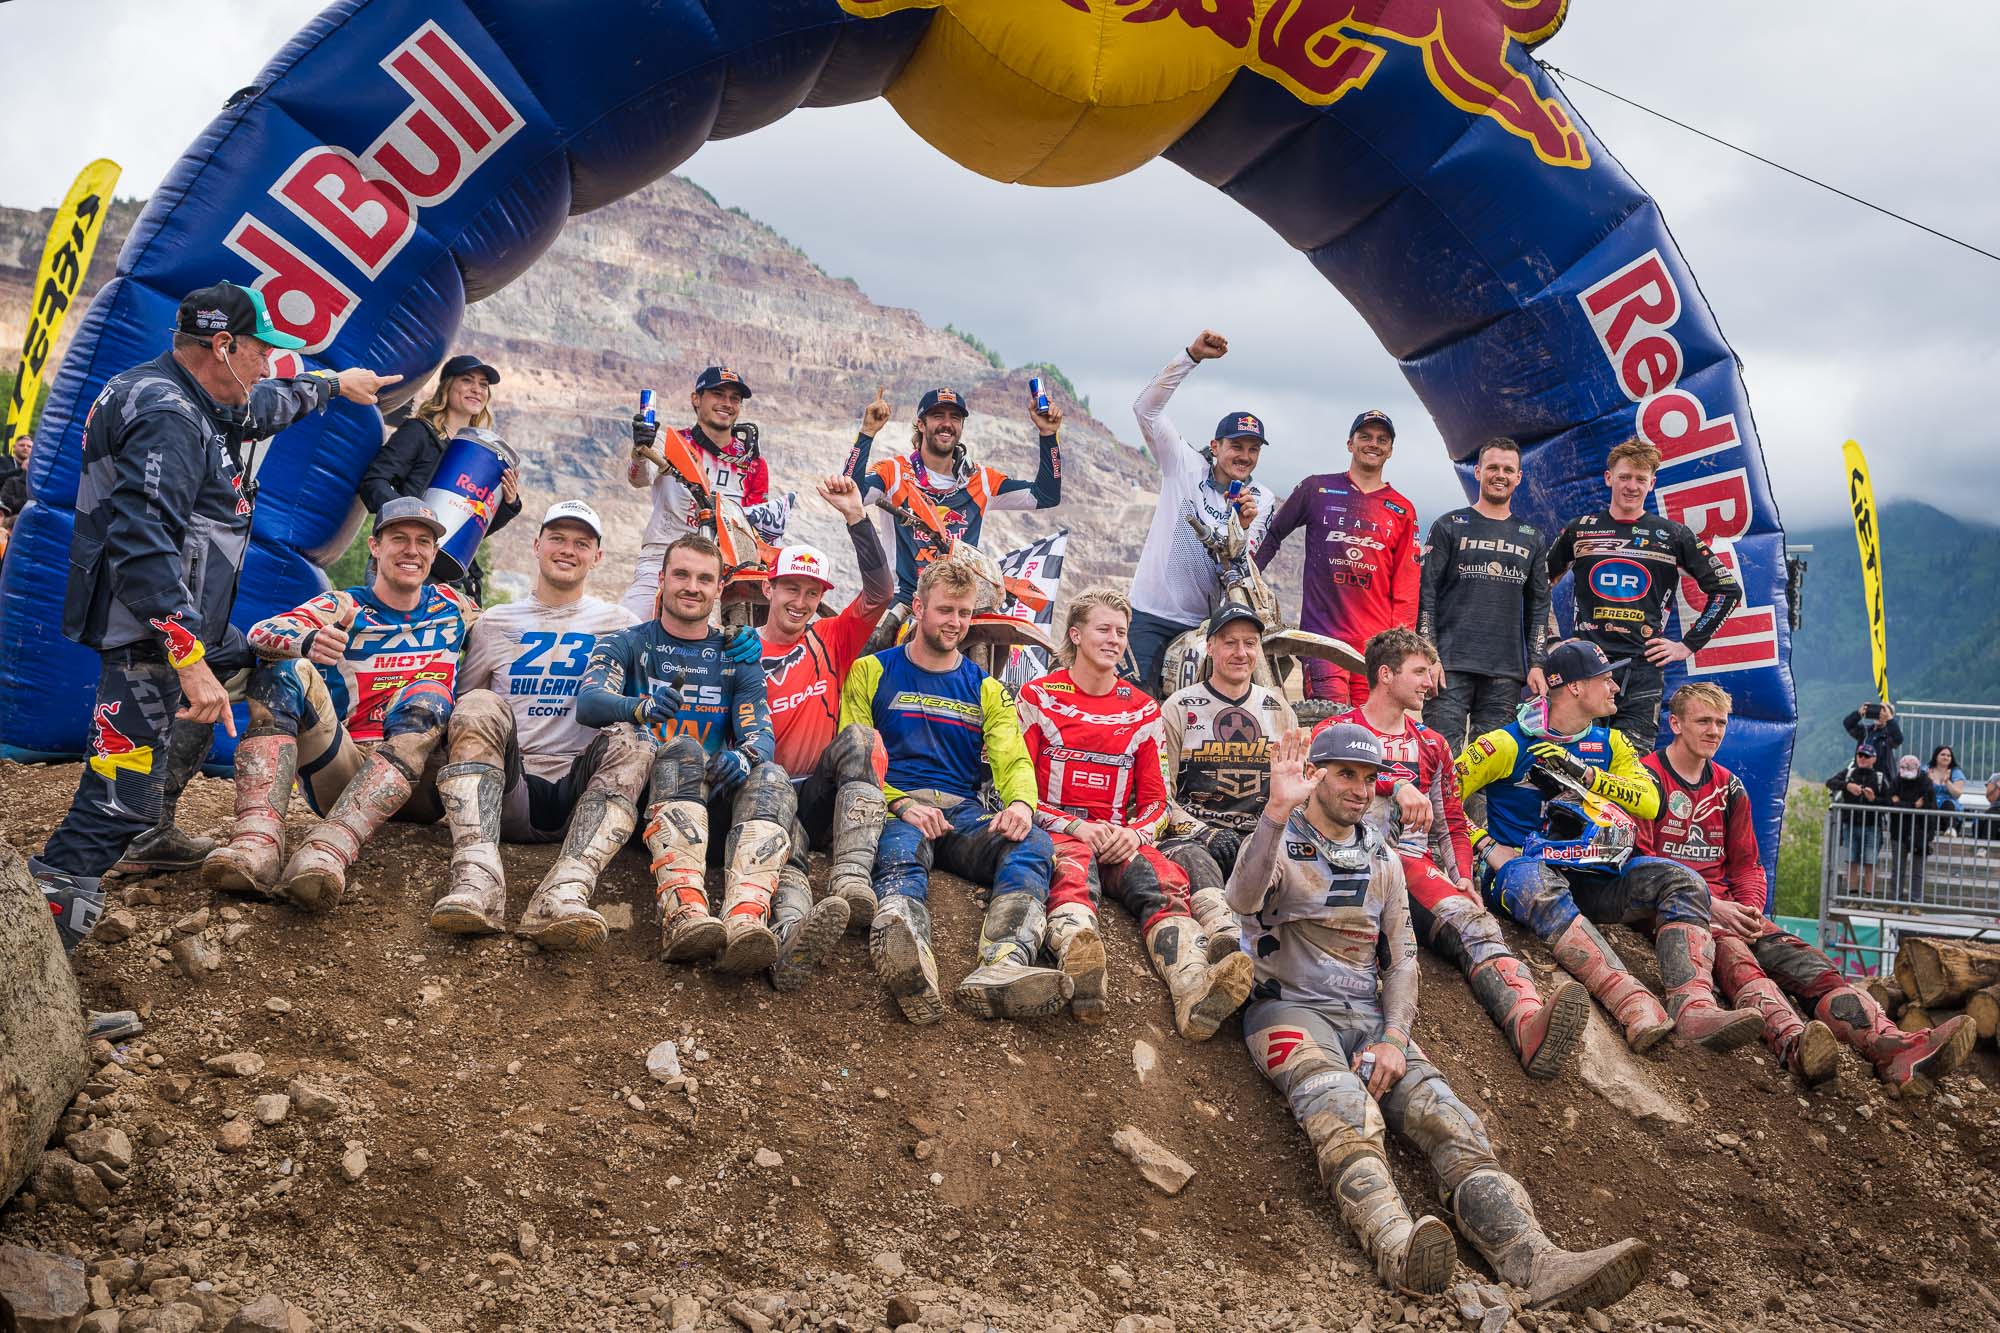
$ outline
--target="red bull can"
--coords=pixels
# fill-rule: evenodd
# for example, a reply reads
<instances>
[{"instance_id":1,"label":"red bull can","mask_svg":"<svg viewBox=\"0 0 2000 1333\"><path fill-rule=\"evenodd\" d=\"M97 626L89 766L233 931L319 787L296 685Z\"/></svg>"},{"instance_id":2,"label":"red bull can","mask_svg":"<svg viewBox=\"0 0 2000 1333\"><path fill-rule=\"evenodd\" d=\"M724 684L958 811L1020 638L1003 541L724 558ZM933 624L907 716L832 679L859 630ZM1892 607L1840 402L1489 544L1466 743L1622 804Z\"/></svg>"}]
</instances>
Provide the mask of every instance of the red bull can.
<instances>
[{"instance_id":1,"label":"red bull can","mask_svg":"<svg viewBox=\"0 0 2000 1333\"><path fill-rule=\"evenodd\" d=\"M1028 384L1031 401L1036 410L1041 413L1046 414L1050 411L1050 398L1046 391L1043 379L1038 376L1029 378Z\"/></svg>"},{"instance_id":2,"label":"red bull can","mask_svg":"<svg viewBox=\"0 0 2000 1333\"><path fill-rule=\"evenodd\" d=\"M643 389L639 392L640 414L647 425L656 425L656 391L651 389Z\"/></svg>"},{"instance_id":3,"label":"red bull can","mask_svg":"<svg viewBox=\"0 0 2000 1333\"><path fill-rule=\"evenodd\" d=\"M433 579L452 582L464 576L502 501L501 480L504 473L519 462L516 453L500 436L484 427L466 427L449 442L423 498L445 527L433 568Z\"/></svg>"}]
</instances>

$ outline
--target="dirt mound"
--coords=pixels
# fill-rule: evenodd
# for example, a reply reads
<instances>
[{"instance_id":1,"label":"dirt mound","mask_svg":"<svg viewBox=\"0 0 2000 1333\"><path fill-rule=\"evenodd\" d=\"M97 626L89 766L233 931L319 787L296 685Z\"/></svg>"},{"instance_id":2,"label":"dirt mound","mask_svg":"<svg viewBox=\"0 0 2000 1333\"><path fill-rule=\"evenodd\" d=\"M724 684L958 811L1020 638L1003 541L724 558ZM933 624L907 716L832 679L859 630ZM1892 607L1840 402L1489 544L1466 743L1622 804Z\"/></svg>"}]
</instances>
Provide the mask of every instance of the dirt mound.
<instances>
[{"instance_id":1,"label":"dirt mound","mask_svg":"<svg viewBox=\"0 0 2000 1333\"><path fill-rule=\"evenodd\" d=\"M445 830L392 825L364 855L347 901L326 921L272 906L208 898L191 873L128 885L124 940L86 945L76 962L90 1004L147 1010L148 1033L120 1050L58 1130L120 1129L136 1160L96 1171L117 1187L19 1197L0 1217L0 1241L71 1253L93 1264L129 1327L223 1327L233 1306L273 1293L302 1306L321 1329L871 1329L895 1319L929 1330L1455 1329L1497 1314L1381 1293L1317 1184L1304 1138L1246 1058L1235 1023L1203 1047L1179 1041L1130 921L1109 919L1114 1001L1106 1026L980 1024L953 1011L939 1027L915 1030L896 1017L852 935L832 973L792 996L657 963L643 858L622 853L600 896L636 922L587 961L542 956L513 938L460 942L429 933L420 913L449 855ZM1455 972L1427 958L1418 1040L1494 1132L1498 1157L1528 1184L1550 1233L1579 1247L1633 1234L1659 1251L1655 1277L1602 1321L1526 1313L1505 1328L1995 1328L2000 1308L1978 1277L2000 1271L2000 1106L1990 1052L1927 1104L1891 1103L1851 1056L1833 1087L1807 1094L1753 1051L1719 1057L1677 1046L1646 1069L1688 1123L1635 1122L1571 1075L1550 1085L1526 1080ZM0 764L0 833L23 853L36 850L73 791L76 769ZM978 913L965 886L939 875L934 892L942 973L952 980L970 968ZM1155 1191L1110 1143L1132 1124L1199 1171L1177 1198ZM199 779L183 808L189 827L221 825L230 805L225 783ZM672 1037L693 1084L673 1092L646 1074L647 1050ZM514 914L554 849L508 848ZM220 966L188 979L168 946L198 936ZM1392 1159L1407 1198L1430 1198L1429 1174L1402 1148ZM204 1062L252 1052L262 1067L232 1078ZM1491 1283L1468 1250L1460 1281Z\"/></svg>"}]
</instances>

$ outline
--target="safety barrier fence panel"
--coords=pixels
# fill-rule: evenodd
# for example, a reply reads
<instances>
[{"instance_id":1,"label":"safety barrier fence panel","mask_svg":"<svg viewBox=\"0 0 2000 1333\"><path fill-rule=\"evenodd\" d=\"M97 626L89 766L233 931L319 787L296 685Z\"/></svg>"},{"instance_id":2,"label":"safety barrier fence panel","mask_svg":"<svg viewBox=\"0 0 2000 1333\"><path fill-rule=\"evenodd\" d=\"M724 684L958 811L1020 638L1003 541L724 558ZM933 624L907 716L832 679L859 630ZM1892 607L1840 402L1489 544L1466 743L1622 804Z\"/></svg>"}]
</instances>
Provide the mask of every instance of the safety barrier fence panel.
<instances>
[{"instance_id":1,"label":"safety barrier fence panel","mask_svg":"<svg viewBox=\"0 0 2000 1333\"><path fill-rule=\"evenodd\" d=\"M1826 816L1823 838L1820 928L1821 945L1851 973L1877 974L1892 966L1899 934L1943 934L2000 939L2000 812L1881 809L1834 804Z\"/></svg>"},{"instance_id":2,"label":"safety barrier fence panel","mask_svg":"<svg viewBox=\"0 0 2000 1333\"><path fill-rule=\"evenodd\" d=\"M1898 706L1896 717L1905 737L1902 754L1912 754L1927 762L1937 745L1951 745L1957 767L1966 775L1964 794L1970 804L1983 804L1985 779L2000 769L2000 705L1976 705L1912 700Z\"/></svg>"}]
</instances>

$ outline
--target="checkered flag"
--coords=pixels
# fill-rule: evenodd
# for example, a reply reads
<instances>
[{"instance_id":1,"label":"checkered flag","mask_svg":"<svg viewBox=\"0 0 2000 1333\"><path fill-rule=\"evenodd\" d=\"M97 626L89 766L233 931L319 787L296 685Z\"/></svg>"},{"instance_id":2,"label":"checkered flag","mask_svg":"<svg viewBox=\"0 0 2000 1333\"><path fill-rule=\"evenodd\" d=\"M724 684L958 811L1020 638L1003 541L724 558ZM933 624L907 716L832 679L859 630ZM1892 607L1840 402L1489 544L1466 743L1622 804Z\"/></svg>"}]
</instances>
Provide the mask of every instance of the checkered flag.
<instances>
[{"instance_id":1,"label":"checkered flag","mask_svg":"<svg viewBox=\"0 0 2000 1333\"><path fill-rule=\"evenodd\" d=\"M1000 613L1053 629L1055 602L1060 583L1069 533L1065 528L1001 556L998 562L1003 575L1032 583L1043 595L1046 603L1039 609L1034 609L1013 598L1000 608ZM1015 647L1000 675L1003 682L1016 690L1049 669L1048 655L1039 648Z\"/></svg>"}]
</instances>

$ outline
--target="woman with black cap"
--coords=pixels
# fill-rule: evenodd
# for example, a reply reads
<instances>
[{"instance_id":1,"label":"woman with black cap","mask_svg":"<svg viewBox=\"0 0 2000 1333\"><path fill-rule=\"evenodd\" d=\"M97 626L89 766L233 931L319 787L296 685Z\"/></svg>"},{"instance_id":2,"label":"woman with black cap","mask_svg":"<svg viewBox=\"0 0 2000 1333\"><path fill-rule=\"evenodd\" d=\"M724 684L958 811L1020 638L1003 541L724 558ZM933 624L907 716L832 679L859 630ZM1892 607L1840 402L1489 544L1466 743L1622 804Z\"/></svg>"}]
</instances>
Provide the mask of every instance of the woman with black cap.
<instances>
[{"instance_id":1,"label":"woman with black cap","mask_svg":"<svg viewBox=\"0 0 2000 1333\"><path fill-rule=\"evenodd\" d=\"M451 437L466 428L492 426L491 395L500 378L499 371L472 355L463 353L445 362L431 397L411 414L389 437L359 482L358 495L373 516L390 500L402 496L423 497ZM489 538L521 512L517 473L511 466L502 474L502 501L486 531ZM458 586L483 603L483 571L476 560Z\"/></svg>"}]
</instances>

